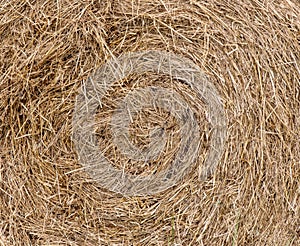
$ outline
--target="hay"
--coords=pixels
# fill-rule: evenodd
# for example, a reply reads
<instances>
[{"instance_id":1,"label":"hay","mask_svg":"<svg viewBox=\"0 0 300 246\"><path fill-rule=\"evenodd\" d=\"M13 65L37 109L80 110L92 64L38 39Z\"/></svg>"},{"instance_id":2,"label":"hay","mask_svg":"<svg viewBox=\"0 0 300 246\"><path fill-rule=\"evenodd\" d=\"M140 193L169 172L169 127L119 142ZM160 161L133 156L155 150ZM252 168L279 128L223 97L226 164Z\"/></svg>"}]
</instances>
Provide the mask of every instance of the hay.
<instances>
[{"instance_id":1,"label":"hay","mask_svg":"<svg viewBox=\"0 0 300 246\"><path fill-rule=\"evenodd\" d=\"M145 177L129 175L123 170L113 169L110 162L99 150L99 145L94 130L96 126L94 118L98 108L103 108L102 98L112 86L115 91L119 88L112 82L122 80L134 73L140 74L151 72L170 76L188 85L207 106L208 121L211 125L210 149L202 169L202 179L206 178L212 174L222 154L226 133L226 121L223 109L217 92L214 87L191 61L184 59L173 54L159 51L146 51L124 55L117 59L109 61L84 83L77 99L73 121L74 141L82 163L93 178L102 184L106 189L126 195L148 195L163 191L173 186L188 173L191 172L191 166L196 163L199 158L200 136L200 130L195 117L199 111L193 111L185 100L181 99L180 95L167 87L148 86L144 88L134 89L127 94L118 107L113 107L110 126L112 134L109 140L113 139L113 144L124 154L132 160L136 160L146 164L153 160L159 160L158 156L165 146L169 146L174 140L165 138L165 124L158 126L150 133L152 141L142 149L131 143L131 138L138 133L129 134L130 125L142 110L153 109L159 115L159 109L164 109L178 120L175 124L180 124L180 142L176 143L180 146L169 167L156 173ZM163 156L169 156L168 151L164 151ZM127 163L123 160L118 160L119 163ZM135 86L142 86L137 81ZM119 100L115 96L114 101ZM152 121L152 125L158 122ZM194 97L189 100L194 101Z\"/></svg>"},{"instance_id":2,"label":"hay","mask_svg":"<svg viewBox=\"0 0 300 246\"><path fill-rule=\"evenodd\" d=\"M298 0L252 1L158 1L12 1L0 2L0 150L0 245L300 245L300 146L299 142L300 128L300 5ZM228 130L223 154L212 176L201 181L202 168L209 153L212 135L207 117L208 107L195 93L187 83L154 73L134 74L114 85L103 97L103 107L97 111L97 127L95 131L99 147L115 168L143 176L164 170L170 166L182 140L177 119L162 109L147 109L140 113L130 125L129 131L136 146L146 149L151 142L149 129L168 123L165 131L167 146L151 164L132 160L115 147L111 130L110 120L118 103L117 98L123 98L131 91L148 86L158 86L175 91L189 104L199 125L200 149L193 169L172 187L159 193L140 197L134 196L128 197L105 189L90 176L78 160L78 154L71 138L73 132L72 123L78 91L91 75L110 59L127 53L146 50L156 50L173 53L189 59L199 67L218 91L225 113Z\"/></svg>"}]
</instances>

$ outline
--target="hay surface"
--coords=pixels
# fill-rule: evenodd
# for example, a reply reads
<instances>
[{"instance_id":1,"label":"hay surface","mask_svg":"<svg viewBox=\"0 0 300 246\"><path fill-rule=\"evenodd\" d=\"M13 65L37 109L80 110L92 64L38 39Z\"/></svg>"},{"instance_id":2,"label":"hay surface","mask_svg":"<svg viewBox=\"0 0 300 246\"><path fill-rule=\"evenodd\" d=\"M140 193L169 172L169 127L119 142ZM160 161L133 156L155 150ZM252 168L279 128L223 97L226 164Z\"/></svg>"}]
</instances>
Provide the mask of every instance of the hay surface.
<instances>
[{"instance_id":1,"label":"hay surface","mask_svg":"<svg viewBox=\"0 0 300 246\"><path fill-rule=\"evenodd\" d=\"M111 129L111 118L119 103L128 93L136 88L146 88L149 86L154 86L166 89L172 89L187 101L194 99L191 106L194 112L196 112L197 120L202 132L201 139L202 149L198 152L204 157L208 149L207 133L208 125L205 120L205 106L193 90L186 85L176 80L170 80L169 76L165 76L154 73L144 73L139 75L133 74L124 81L120 82L110 90L102 101L102 107L96 115L97 119L96 131L98 138L99 148L110 161L114 167L124 170L133 175L140 175L144 176L161 171L168 167L172 162L179 149L181 137L178 122L175 117L163 108L144 108L133 121L130 125L129 131L132 143L142 150L147 149L151 141L150 135L152 130L158 127L164 128L168 143L159 157L148 162L135 160L130 158L117 148L112 142L113 136Z\"/></svg>"},{"instance_id":2,"label":"hay surface","mask_svg":"<svg viewBox=\"0 0 300 246\"><path fill-rule=\"evenodd\" d=\"M300 5L298 0L253 1L247 0L166 1L162 0L120 1L9 1L1 0L0 6L0 245L300 245L300 238L300 18ZM162 193L146 197L123 197L102 188L87 175L78 161L76 152L71 140L73 110L78 89L91 73L112 56L117 56L126 52L151 49L170 51L188 58L198 65L218 90L223 102L228 123L227 140L223 156L213 177L204 181L199 180L201 164L174 187ZM132 132L140 131L141 138L134 134L133 139L139 145L147 144L147 128L143 129L148 121L159 123L159 118L164 116L166 112L149 111L142 114L132 126ZM99 141L104 141L101 146L112 147L110 140L101 130L109 120L109 109L99 112ZM154 165L145 167L129 161L126 170L133 173L146 173L165 166ZM186 99L192 107L201 109L197 115L201 127L205 128L205 109L200 102ZM107 95L106 107L114 104L113 97L131 90L130 77L123 91L117 90ZM150 83L163 83L170 88L173 82L148 74ZM175 90L192 95L188 88L174 82ZM122 156L117 153L114 157L115 168L123 166ZM178 140L175 125L169 134L174 136L174 145ZM201 153L205 159L205 149L210 146L205 146ZM209 139L204 139L203 144L209 144ZM170 148L170 153L177 150Z\"/></svg>"}]
</instances>

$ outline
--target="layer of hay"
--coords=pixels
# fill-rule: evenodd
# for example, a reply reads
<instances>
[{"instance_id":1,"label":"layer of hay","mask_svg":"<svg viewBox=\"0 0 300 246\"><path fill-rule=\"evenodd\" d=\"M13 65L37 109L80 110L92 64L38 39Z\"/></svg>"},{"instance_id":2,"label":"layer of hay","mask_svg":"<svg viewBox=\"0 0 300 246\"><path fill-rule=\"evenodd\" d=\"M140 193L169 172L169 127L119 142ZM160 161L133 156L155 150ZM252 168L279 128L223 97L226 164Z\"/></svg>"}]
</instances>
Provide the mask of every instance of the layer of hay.
<instances>
[{"instance_id":1,"label":"layer of hay","mask_svg":"<svg viewBox=\"0 0 300 246\"><path fill-rule=\"evenodd\" d=\"M157 0L89 1L37 1L1 0L0 5L0 226L0 245L300 245L300 238L300 18L300 5L298 0L174 1ZM201 164L209 145L205 108L201 101L194 101L192 92L186 85L150 74L127 79L122 88L113 91L105 97L105 107L98 112L99 126L96 130L99 138L100 148L107 149L107 156L116 168L124 168L127 172L145 175L169 165L168 161L176 150L176 142L181 142L176 135L177 127L172 118L165 121L168 112L146 111L132 124L131 131L136 145L147 145L147 125L168 123L173 143L158 162L145 166L132 162L117 152L111 142L108 127L111 110L115 102L114 98L124 96L134 85L135 81L140 81L140 85L155 84L171 88L186 96L188 102L194 109L202 132L203 146L199 161L193 171L174 187L156 195L145 197L124 197L104 189L83 171L72 141L72 121L76 96L81 85L97 68L111 58L130 51L151 50L170 51L188 58L198 65L218 90L223 102L228 122L227 141L222 158L213 177L200 182Z\"/></svg>"},{"instance_id":2,"label":"layer of hay","mask_svg":"<svg viewBox=\"0 0 300 246\"><path fill-rule=\"evenodd\" d=\"M154 86L167 89L173 88L175 92L182 96L187 102L194 98L192 107L199 123L202 133L201 137L201 142L203 146L202 151L198 151L204 157L208 148L208 143L206 134L208 129L207 122L203 121L205 114L203 102L197 97L196 93L187 86L175 80L170 81L169 76L161 76L154 73L147 73L139 75L132 75L118 87L110 90L102 101L103 106L97 115L97 125L96 132L99 139L99 147L107 158L111 161L112 165L120 169L124 169L129 173L133 175L139 175L146 176L161 171L166 168L171 164L177 151L179 150L181 137L180 134L180 128L175 117L162 108L144 108L138 116L132 122L129 129L133 144L142 150L147 148L151 142L150 136L152 130L157 127L161 127L165 129L168 140L163 152L155 160L147 162L133 160L120 151L113 143L113 134L111 130L111 118L118 105L117 99L123 99L129 92L135 88L146 88L149 86Z\"/></svg>"}]
</instances>

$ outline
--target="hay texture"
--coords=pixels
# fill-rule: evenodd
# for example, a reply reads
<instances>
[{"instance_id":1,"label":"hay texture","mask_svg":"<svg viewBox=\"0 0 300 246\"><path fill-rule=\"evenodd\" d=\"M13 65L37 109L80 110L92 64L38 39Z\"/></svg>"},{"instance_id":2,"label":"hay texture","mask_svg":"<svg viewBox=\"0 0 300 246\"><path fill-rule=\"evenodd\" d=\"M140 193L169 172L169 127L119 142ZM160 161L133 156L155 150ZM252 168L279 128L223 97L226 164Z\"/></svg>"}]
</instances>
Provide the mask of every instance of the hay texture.
<instances>
[{"instance_id":1,"label":"hay texture","mask_svg":"<svg viewBox=\"0 0 300 246\"><path fill-rule=\"evenodd\" d=\"M0 6L0 245L300 245L300 18L300 4L298 0L228 0L185 1L181 0L65 1L33 1L1 0ZM93 123L84 133L93 133L92 138L87 138L84 147L93 142L93 150L98 148L111 166L130 177L137 176L142 180L152 175L158 175L176 164L176 156L181 153L183 162L191 160L191 164L181 172L176 181L160 190L155 190L156 179L146 182L153 192L144 192L140 185L135 189L111 188L116 179L107 188L102 184L110 178L95 165L85 165L89 159L78 147L78 140L82 141L85 135L76 135L78 127L88 123L90 118L82 118L76 113L89 98L89 82L103 80L103 68L110 62L128 55L145 54L170 54L182 57L196 66L203 80L216 97L200 92L179 73L172 76L154 69L138 70L139 63L135 64L134 71L123 77L111 71L109 88L105 89L93 111ZM133 102L140 107L130 119L121 109ZM193 122L186 129L182 119L187 117ZM176 113L188 109L185 114ZM170 108L179 110L170 113Z\"/></svg>"}]
</instances>

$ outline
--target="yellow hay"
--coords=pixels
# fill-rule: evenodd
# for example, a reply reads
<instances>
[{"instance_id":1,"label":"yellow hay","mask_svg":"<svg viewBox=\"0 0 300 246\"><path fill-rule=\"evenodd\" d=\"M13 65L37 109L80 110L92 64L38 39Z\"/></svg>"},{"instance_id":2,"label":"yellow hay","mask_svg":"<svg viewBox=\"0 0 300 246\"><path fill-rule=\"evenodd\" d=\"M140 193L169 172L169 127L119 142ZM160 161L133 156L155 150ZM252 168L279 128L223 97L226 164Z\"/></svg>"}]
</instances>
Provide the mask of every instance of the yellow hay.
<instances>
[{"instance_id":1,"label":"yellow hay","mask_svg":"<svg viewBox=\"0 0 300 246\"><path fill-rule=\"evenodd\" d=\"M298 0L210 0L202 1L174 0L66 1L39 1L1 0L0 6L0 245L300 245L300 239L300 4ZM201 174L211 147L212 134L207 105L188 84L179 79L149 71L141 74L131 74L122 80L115 81L104 97L95 117L96 124L94 131L99 147L114 168L132 175L137 174L144 176L165 170L172 164L181 142L180 125L172 114L163 108L146 108L139 112L129 125L129 133L132 143L145 150L151 141L151 129L165 128L166 146L156 159L148 163L133 160L116 146L111 128L111 119L122 98L132 91L151 86L158 86L175 92L189 105L199 126L200 149L190 170L173 186L158 193L141 196L124 196L106 189L86 171L72 138L74 113L80 89L97 70L111 59L117 58L121 55L150 50L172 53L185 58L196 64L217 91L226 118L227 132L222 155L211 175L203 180Z\"/></svg>"}]
</instances>

